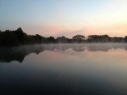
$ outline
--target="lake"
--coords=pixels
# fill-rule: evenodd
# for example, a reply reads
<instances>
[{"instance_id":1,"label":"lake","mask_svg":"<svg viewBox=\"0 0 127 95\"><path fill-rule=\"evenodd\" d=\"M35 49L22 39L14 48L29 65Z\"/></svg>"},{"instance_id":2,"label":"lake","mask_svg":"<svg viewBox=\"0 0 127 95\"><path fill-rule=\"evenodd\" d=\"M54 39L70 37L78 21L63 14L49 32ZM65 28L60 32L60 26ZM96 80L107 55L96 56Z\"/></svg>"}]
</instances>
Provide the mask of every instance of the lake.
<instances>
[{"instance_id":1,"label":"lake","mask_svg":"<svg viewBox=\"0 0 127 95\"><path fill-rule=\"evenodd\" d=\"M30 45L12 48L1 48L0 51L0 95L127 95L127 44L122 43L118 44L119 43L110 44L112 43L106 43L104 44L50 44L34 45Z\"/></svg>"}]
</instances>

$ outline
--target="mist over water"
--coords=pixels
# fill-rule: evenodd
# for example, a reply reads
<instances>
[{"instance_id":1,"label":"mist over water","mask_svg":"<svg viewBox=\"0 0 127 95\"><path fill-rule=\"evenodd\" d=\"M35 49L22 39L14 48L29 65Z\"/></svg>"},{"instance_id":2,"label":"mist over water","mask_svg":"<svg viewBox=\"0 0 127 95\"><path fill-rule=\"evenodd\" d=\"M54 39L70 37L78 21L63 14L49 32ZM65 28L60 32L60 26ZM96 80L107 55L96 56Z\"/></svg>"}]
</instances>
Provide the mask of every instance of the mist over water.
<instances>
[{"instance_id":1,"label":"mist over water","mask_svg":"<svg viewBox=\"0 0 127 95\"><path fill-rule=\"evenodd\" d=\"M71 53L76 52L82 52L86 51L93 52L97 52L101 51L103 52L107 52L112 49L116 50L115 49L127 50L127 44L123 43L106 43L104 44L100 43L84 44L80 44L76 43L78 44L46 44L30 45L23 46L11 48L0 48L0 62L6 62L8 63L12 61L17 61L21 63L22 63L22 62L26 56L27 56L32 53L34 53L38 55L38 54L43 52L46 51L62 52L64 52L68 50L70 50L73 52Z\"/></svg>"},{"instance_id":2,"label":"mist over water","mask_svg":"<svg viewBox=\"0 0 127 95\"><path fill-rule=\"evenodd\" d=\"M127 44L123 43L113 43L115 44L108 43L102 44L97 43L93 44L52 44L30 45L26 46L11 48L1 48L0 51L0 87L1 91L0 94L3 95L7 94L10 95L21 95L25 94L32 95L88 95L126 95L127 93L126 89L127 85L126 81L127 79L127 63L126 65L127 59Z\"/></svg>"}]
</instances>

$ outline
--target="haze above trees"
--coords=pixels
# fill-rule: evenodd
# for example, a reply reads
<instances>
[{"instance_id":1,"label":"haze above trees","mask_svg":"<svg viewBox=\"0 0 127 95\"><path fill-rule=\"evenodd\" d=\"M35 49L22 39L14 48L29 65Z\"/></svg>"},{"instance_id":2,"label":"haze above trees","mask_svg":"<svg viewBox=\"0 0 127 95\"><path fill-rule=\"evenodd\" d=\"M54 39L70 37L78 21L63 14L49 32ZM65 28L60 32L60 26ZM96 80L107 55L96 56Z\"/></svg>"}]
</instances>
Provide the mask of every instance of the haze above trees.
<instances>
[{"instance_id":1,"label":"haze above trees","mask_svg":"<svg viewBox=\"0 0 127 95\"><path fill-rule=\"evenodd\" d=\"M87 37L86 37L83 35L76 35L71 38L68 38L64 36L55 38L52 36L48 37L44 37L38 34L34 35L28 35L24 32L23 31L21 28L16 29L18 30L9 31L11 30L1 31L0 32L0 47L11 47L23 45L32 44L42 44L57 43L108 43L106 42L117 43L115 42L120 43L122 43L127 42L127 36L123 37L110 37L107 35L90 35Z\"/></svg>"}]
</instances>

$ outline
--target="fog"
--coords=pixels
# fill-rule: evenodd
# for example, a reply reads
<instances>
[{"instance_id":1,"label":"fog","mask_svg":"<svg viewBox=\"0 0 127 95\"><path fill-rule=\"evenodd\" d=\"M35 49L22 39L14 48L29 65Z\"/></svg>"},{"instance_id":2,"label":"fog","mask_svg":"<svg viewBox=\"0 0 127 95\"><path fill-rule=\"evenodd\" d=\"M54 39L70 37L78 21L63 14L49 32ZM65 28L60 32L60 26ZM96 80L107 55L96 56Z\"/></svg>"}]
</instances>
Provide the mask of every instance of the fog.
<instances>
[{"instance_id":1,"label":"fog","mask_svg":"<svg viewBox=\"0 0 127 95\"><path fill-rule=\"evenodd\" d=\"M123 43L103 43L105 44L101 43L94 43L90 44L44 44L28 45L18 47L8 48L0 48L0 62L4 62L19 61L21 64L22 62L26 56L32 53L34 53L38 54L44 51L57 51L61 52L65 51L69 49L71 49L76 52L82 52L86 50L90 52L95 52L99 51L103 52L107 52L111 49L122 49L127 50L127 44Z\"/></svg>"}]
</instances>

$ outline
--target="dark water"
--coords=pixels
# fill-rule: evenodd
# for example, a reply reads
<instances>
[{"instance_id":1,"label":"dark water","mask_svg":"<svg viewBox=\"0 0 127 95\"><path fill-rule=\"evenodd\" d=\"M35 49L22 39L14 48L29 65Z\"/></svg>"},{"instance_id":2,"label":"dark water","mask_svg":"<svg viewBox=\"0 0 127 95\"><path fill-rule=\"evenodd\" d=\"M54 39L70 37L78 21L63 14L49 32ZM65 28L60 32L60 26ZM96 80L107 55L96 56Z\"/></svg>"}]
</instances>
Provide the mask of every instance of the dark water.
<instances>
[{"instance_id":1,"label":"dark water","mask_svg":"<svg viewBox=\"0 0 127 95\"><path fill-rule=\"evenodd\" d=\"M127 95L127 45L125 44L62 44L64 45L60 44L52 45L54 44L50 44L46 45L42 45L24 46L16 48L6 48L0 49L0 95Z\"/></svg>"}]
</instances>

